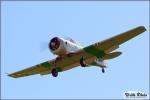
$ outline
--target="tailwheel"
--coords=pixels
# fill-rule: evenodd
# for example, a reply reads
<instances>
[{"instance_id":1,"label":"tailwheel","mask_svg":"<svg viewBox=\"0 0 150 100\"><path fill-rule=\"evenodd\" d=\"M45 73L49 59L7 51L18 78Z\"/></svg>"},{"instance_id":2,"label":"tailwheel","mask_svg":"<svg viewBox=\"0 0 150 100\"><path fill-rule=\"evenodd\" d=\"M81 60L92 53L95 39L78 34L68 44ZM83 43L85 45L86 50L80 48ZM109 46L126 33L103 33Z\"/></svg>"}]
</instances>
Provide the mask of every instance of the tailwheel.
<instances>
[{"instance_id":1,"label":"tailwheel","mask_svg":"<svg viewBox=\"0 0 150 100\"><path fill-rule=\"evenodd\" d=\"M105 69L103 67L102 69L102 73L105 73Z\"/></svg>"},{"instance_id":2,"label":"tailwheel","mask_svg":"<svg viewBox=\"0 0 150 100\"><path fill-rule=\"evenodd\" d=\"M82 56L80 60L80 64L82 67L86 67L87 66L85 60L83 56Z\"/></svg>"},{"instance_id":3,"label":"tailwheel","mask_svg":"<svg viewBox=\"0 0 150 100\"><path fill-rule=\"evenodd\" d=\"M58 72L54 67L54 70L53 68L51 72L53 77L57 77L58 76Z\"/></svg>"}]
</instances>

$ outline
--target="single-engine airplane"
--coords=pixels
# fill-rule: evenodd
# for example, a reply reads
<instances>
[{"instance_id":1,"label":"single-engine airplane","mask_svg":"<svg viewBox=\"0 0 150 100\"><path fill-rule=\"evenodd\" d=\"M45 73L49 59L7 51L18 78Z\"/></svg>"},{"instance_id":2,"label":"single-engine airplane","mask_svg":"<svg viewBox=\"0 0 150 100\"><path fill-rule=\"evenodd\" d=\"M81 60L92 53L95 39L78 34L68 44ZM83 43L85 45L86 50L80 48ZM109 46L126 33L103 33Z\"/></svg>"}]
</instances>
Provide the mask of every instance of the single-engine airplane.
<instances>
[{"instance_id":1,"label":"single-engine airplane","mask_svg":"<svg viewBox=\"0 0 150 100\"><path fill-rule=\"evenodd\" d=\"M97 66L101 68L103 73L106 71L103 69L107 67L105 60L107 60L115 58L121 55L123 53L118 51L112 52L115 50L123 43L142 33L146 31L146 29L144 26L140 26L138 27L137 27L128 31L115 36L107 39L103 41L90 45L86 47L83 47L77 44L78 43L71 39L65 39L57 37L52 38L49 43L48 46L51 52L54 54L58 55L56 58L42 63L23 70L10 74L7 75L14 78L24 77L26 76L38 74L43 75L52 74L53 77L57 77L59 72L62 72L73 68L79 66L86 67L93 66Z\"/></svg>"}]
</instances>

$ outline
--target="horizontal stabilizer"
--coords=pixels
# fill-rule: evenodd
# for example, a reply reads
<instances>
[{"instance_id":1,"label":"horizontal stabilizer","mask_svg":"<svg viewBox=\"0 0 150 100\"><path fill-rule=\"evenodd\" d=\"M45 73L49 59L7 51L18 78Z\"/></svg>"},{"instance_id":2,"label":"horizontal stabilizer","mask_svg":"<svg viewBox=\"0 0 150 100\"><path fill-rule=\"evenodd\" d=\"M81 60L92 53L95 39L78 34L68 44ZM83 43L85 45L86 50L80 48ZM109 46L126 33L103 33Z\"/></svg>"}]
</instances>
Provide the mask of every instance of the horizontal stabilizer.
<instances>
[{"instance_id":1,"label":"horizontal stabilizer","mask_svg":"<svg viewBox=\"0 0 150 100\"><path fill-rule=\"evenodd\" d=\"M103 58L104 60L111 59L115 58L121 55L123 53L121 52L114 52L112 53L106 54Z\"/></svg>"}]
</instances>

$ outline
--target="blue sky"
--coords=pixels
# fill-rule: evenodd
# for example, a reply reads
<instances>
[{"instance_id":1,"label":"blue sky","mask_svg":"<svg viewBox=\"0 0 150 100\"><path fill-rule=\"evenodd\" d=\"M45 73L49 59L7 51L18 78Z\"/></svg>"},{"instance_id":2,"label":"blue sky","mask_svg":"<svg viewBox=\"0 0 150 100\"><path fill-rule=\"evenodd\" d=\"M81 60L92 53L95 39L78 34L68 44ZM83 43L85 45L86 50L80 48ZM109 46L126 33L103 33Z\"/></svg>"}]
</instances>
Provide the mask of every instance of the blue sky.
<instances>
[{"instance_id":1,"label":"blue sky","mask_svg":"<svg viewBox=\"0 0 150 100\"><path fill-rule=\"evenodd\" d=\"M1 26L2 31L1 36L1 82L2 80L1 89L2 99L68 99L72 98L73 99L110 99L108 98L118 99L123 98L125 91L142 91L149 94L149 16L148 11L149 4L145 1L134 2L130 1L106 1L108 2L100 1L101 2L95 1L87 1L89 2L83 1L67 1L35 2L31 1L31 2L24 1L24 2L15 1L11 2L2 1L2 10L1 15L2 19ZM58 74L60 75L56 78L55 78L50 75L43 76L37 75L32 76L23 78L16 79L8 77L5 73L11 73L40 63L51 59L57 57L47 50L41 52L40 47L41 42L47 42L55 36L64 37L70 37L80 42L84 47L91 44L105 39L138 26L142 25L146 27L147 31L133 39L121 45L118 51L122 51L123 53L120 57L107 61L108 67L105 74L102 73L100 68L95 67L85 68L78 67Z\"/></svg>"}]
</instances>

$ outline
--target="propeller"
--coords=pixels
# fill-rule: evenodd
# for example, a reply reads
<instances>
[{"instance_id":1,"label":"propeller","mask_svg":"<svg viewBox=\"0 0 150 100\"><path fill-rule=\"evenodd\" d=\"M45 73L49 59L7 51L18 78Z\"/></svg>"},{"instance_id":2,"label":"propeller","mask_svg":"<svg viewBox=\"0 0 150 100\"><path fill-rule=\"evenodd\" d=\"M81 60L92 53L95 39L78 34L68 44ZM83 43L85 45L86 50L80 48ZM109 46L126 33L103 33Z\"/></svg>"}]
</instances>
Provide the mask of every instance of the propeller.
<instances>
[{"instance_id":1,"label":"propeller","mask_svg":"<svg viewBox=\"0 0 150 100\"><path fill-rule=\"evenodd\" d=\"M49 49L48 44L50 43L47 41L43 41L45 42L41 42L40 45L40 52L41 52L45 51Z\"/></svg>"}]
</instances>

